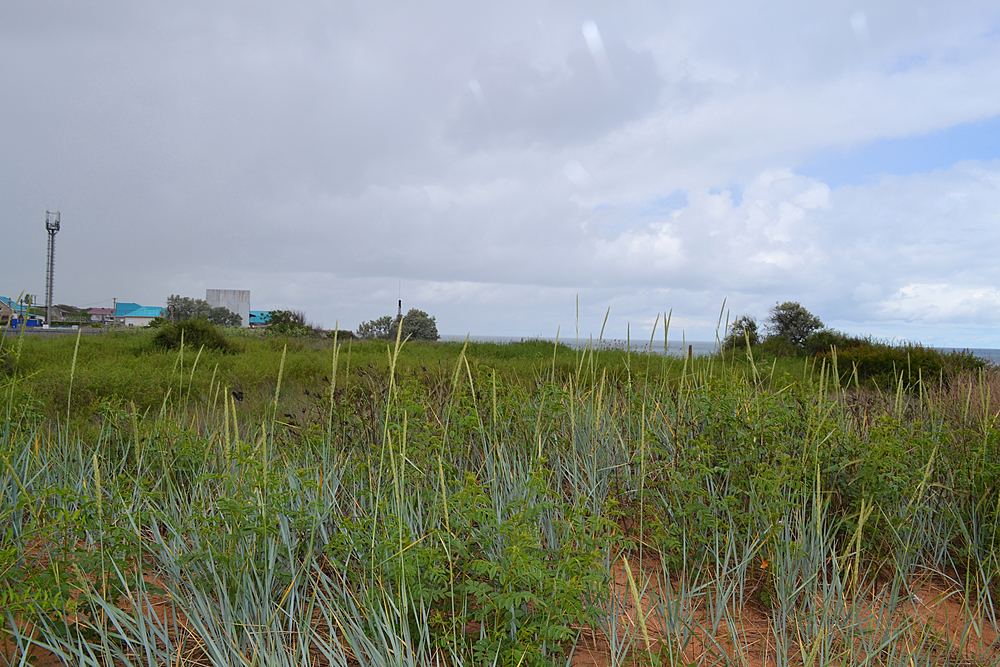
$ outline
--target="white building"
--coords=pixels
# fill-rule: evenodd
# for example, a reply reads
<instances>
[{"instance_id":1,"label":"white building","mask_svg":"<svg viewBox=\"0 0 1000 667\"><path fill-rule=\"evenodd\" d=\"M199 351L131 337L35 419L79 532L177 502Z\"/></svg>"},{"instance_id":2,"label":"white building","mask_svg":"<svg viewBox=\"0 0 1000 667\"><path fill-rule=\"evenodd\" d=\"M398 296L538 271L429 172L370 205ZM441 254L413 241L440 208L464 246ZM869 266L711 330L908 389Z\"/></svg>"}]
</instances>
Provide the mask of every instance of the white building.
<instances>
[{"instance_id":1,"label":"white building","mask_svg":"<svg viewBox=\"0 0 1000 667\"><path fill-rule=\"evenodd\" d=\"M248 327L250 323L250 290L212 289L206 289L206 300L212 307L223 307L227 309L231 312L242 316L242 327Z\"/></svg>"}]
</instances>

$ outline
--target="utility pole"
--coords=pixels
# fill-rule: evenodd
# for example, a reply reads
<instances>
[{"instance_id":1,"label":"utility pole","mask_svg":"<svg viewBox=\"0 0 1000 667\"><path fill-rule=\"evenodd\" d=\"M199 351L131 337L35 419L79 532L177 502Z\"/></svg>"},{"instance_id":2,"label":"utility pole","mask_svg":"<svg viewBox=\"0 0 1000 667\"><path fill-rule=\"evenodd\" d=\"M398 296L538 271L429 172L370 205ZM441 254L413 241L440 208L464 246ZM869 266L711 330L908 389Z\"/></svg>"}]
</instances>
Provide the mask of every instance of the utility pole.
<instances>
[{"instance_id":1,"label":"utility pole","mask_svg":"<svg viewBox=\"0 0 1000 667\"><path fill-rule=\"evenodd\" d=\"M52 319L53 297L54 258L55 246L55 237L60 229L60 215L59 211L53 212L46 211L46 228L49 237L48 244L48 255L46 281L46 324L51 325Z\"/></svg>"}]
</instances>

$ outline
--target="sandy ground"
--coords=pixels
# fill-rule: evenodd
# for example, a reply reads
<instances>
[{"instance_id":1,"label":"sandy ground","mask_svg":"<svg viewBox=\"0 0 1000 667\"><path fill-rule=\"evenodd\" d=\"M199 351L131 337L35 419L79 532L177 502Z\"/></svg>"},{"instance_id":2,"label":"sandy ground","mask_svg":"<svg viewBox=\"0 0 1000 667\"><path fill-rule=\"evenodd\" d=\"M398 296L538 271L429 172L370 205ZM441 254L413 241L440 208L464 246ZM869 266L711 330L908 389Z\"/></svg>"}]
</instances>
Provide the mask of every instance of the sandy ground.
<instances>
[{"instance_id":1,"label":"sandy ground","mask_svg":"<svg viewBox=\"0 0 1000 667\"><path fill-rule=\"evenodd\" d=\"M622 563L618 561L612 570L614 591L620 602L619 634L637 637L633 650L623 663L615 660L604 632L596 628L583 628L571 662L574 667L610 667L617 664L649 664L649 653L660 657L665 665L731 664L749 667L769 667L777 664L772 613L766 606L754 598L730 615L734 633L723 620L715 634L704 631L709 624L705 608L688 609L684 615L690 635L684 651L679 650L682 639L669 633L650 602L649 590L640 597L641 611L637 609L632 586ZM914 647L921 644L942 662L963 665L1000 665L1000 639L994 629L970 605L950 579L937 575L913 583L911 600L893 615L889 627L909 626L902 644ZM192 633L183 644L187 647L174 664L191 666L205 664L199 654L197 638ZM35 649L28 663L40 667L52 667L65 664L49 651ZM633 581L642 581L644 576L654 578L659 564L630 562ZM161 619L170 614L169 599L153 598L155 612ZM807 662L794 639L791 648L794 661L803 664ZM9 660L15 654L9 639L0 649ZM645 634L639 619L640 612L645 620ZM856 600L855 604L871 604L871 600ZM880 656L871 656L876 664L880 662Z\"/></svg>"}]
</instances>

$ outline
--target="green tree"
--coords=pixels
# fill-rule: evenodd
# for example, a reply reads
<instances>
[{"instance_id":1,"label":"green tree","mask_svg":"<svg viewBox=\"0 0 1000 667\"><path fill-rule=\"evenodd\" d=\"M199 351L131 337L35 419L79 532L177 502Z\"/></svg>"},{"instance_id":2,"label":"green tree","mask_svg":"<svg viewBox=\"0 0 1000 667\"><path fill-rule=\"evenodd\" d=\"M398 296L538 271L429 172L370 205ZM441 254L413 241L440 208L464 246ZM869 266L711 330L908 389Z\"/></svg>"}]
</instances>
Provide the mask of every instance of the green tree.
<instances>
[{"instance_id":1,"label":"green tree","mask_svg":"<svg viewBox=\"0 0 1000 667\"><path fill-rule=\"evenodd\" d=\"M361 323L357 329L357 334L360 338L367 339L389 339L393 328L394 318L388 315L379 318Z\"/></svg>"},{"instance_id":2,"label":"green tree","mask_svg":"<svg viewBox=\"0 0 1000 667\"><path fill-rule=\"evenodd\" d=\"M212 308L207 318L212 323L219 326L226 326L237 327L242 326L242 316L227 309L221 306Z\"/></svg>"},{"instance_id":3,"label":"green tree","mask_svg":"<svg viewBox=\"0 0 1000 667\"><path fill-rule=\"evenodd\" d=\"M730 325L729 332L723 342L723 349L729 350L746 348L748 342L751 347L760 344L760 335L757 322L755 318L751 316L740 316Z\"/></svg>"},{"instance_id":4,"label":"green tree","mask_svg":"<svg viewBox=\"0 0 1000 667\"><path fill-rule=\"evenodd\" d=\"M774 305L770 312L768 329L772 336L784 338L797 347L802 347L812 333L823 328L823 324L820 319L812 314L799 303L790 301Z\"/></svg>"},{"instance_id":5,"label":"green tree","mask_svg":"<svg viewBox=\"0 0 1000 667\"><path fill-rule=\"evenodd\" d=\"M436 319L425 312L417 309L410 309L407 314L403 317L401 335L402 339L437 341L439 337L436 325Z\"/></svg>"},{"instance_id":6,"label":"green tree","mask_svg":"<svg viewBox=\"0 0 1000 667\"><path fill-rule=\"evenodd\" d=\"M164 319L170 322L182 322L194 319L204 319L218 326L242 326L242 317L224 307L213 307L206 300L172 295L167 300L167 306L164 312Z\"/></svg>"},{"instance_id":7,"label":"green tree","mask_svg":"<svg viewBox=\"0 0 1000 667\"><path fill-rule=\"evenodd\" d=\"M414 308L409 310L407 314L402 318L402 327L400 331L400 318L387 315L363 323L358 326L357 334L360 338L394 340L398 332L402 339L435 341L439 339L436 323L436 319L425 312Z\"/></svg>"},{"instance_id":8,"label":"green tree","mask_svg":"<svg viewBox=\"0 0 1000 667\"><path fill-rule=\"evenodd\" d=\"M167 300L167 306L164 312L164 318L172 322L180 322L200 318L208 320L213 308L207 301L178 295L171 295Z\"/></svg>"}]
</instances>

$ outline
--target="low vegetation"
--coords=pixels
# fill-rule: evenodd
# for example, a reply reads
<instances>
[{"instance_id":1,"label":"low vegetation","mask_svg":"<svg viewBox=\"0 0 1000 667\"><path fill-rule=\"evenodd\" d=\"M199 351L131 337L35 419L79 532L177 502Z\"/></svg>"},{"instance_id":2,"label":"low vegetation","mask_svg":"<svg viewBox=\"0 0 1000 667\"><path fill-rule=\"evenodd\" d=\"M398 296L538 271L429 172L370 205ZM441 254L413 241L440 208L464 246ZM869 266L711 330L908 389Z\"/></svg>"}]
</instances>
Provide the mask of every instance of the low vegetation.
<instances>
[{"instance_id":1,"label":"low vegetation","mask_svg":"<svg viewBox=\"0 0 1000 667\"><path fill-rule=\"evenodd\" d=\"M157 347L168 350L181 350L186 343L189 349L196 349L200 351L206 349L224 353L238 351L241 347L236 343L228 339L219 328L206 319L198 318L196 319L187 319L169 323L156 328L152 336L152 343Z\"/></svg>"},{"instance_id":2,"label":"low vegetation","mask_svg":"<svg viewBox=\"0 0 1000 667\"><path fill-rule=\"evenodd\" d=\"M366 339L376 339L389 340L394 339L399 335L404 340L417 340L434 341L439 339L436 323L436 319L425 312L415 308L409 310L406 315L393 317L388 315L360 324L357 330L357 336Z\"/></svg>"},{"instance_id":3,"label":"low vegetation","mask_svg":"<svg viewBox=\"0 0 1000 667\"><path fill-rule=\"evenodd\" d=\"M898 379L891 392L844 380L845 355L771 357L758 346L708 358L688 359L528 342L506 345L362 341L273 336L242 339L235 355L188 343L169 350L151 346L152 331L82 338L4 340L2 376L5 418L0 447L0 665L51 659L74 665L509 665L882 665L997 664L1000 474L1000 379L994 369L957 365Z\"/></svg>"},{"instance_id":4,"label":"low vegetation","mask_svg":"<svg viewBox=\"0 0 1000 667\"><path fill-rule=\"evenodd\" d=\"M171 295L167 300L167 305L162 318L155 318L153 326L155 327L167 322L177 323L195 319L204 319L218 326L238 327L244 324L240 315L220 306L214 307L205 300L177 295Z\"/></svg>"},{"instance_id":5,"label":"low vegetation","mask_svg":"<svg viewBox=\"0 0 1000 667\"><path fill-rule=\"evenodd\" d=\"M916 387L921 379L934 380L941 383L965 371L975 372L985 368L986 363L969 352L946 352L914 344L892 344L869 337L847 334L825 327L820 319L796 302L786 302L772 307L766 327L768 335L763 335L753 316L738 316L729 327L721 347L726 354L739 356L749 349L749 354L781 358L820 358L828 365L840 384L879 390L892 390L900 383L911 388Z\"/></svg>"}]
</instances>

